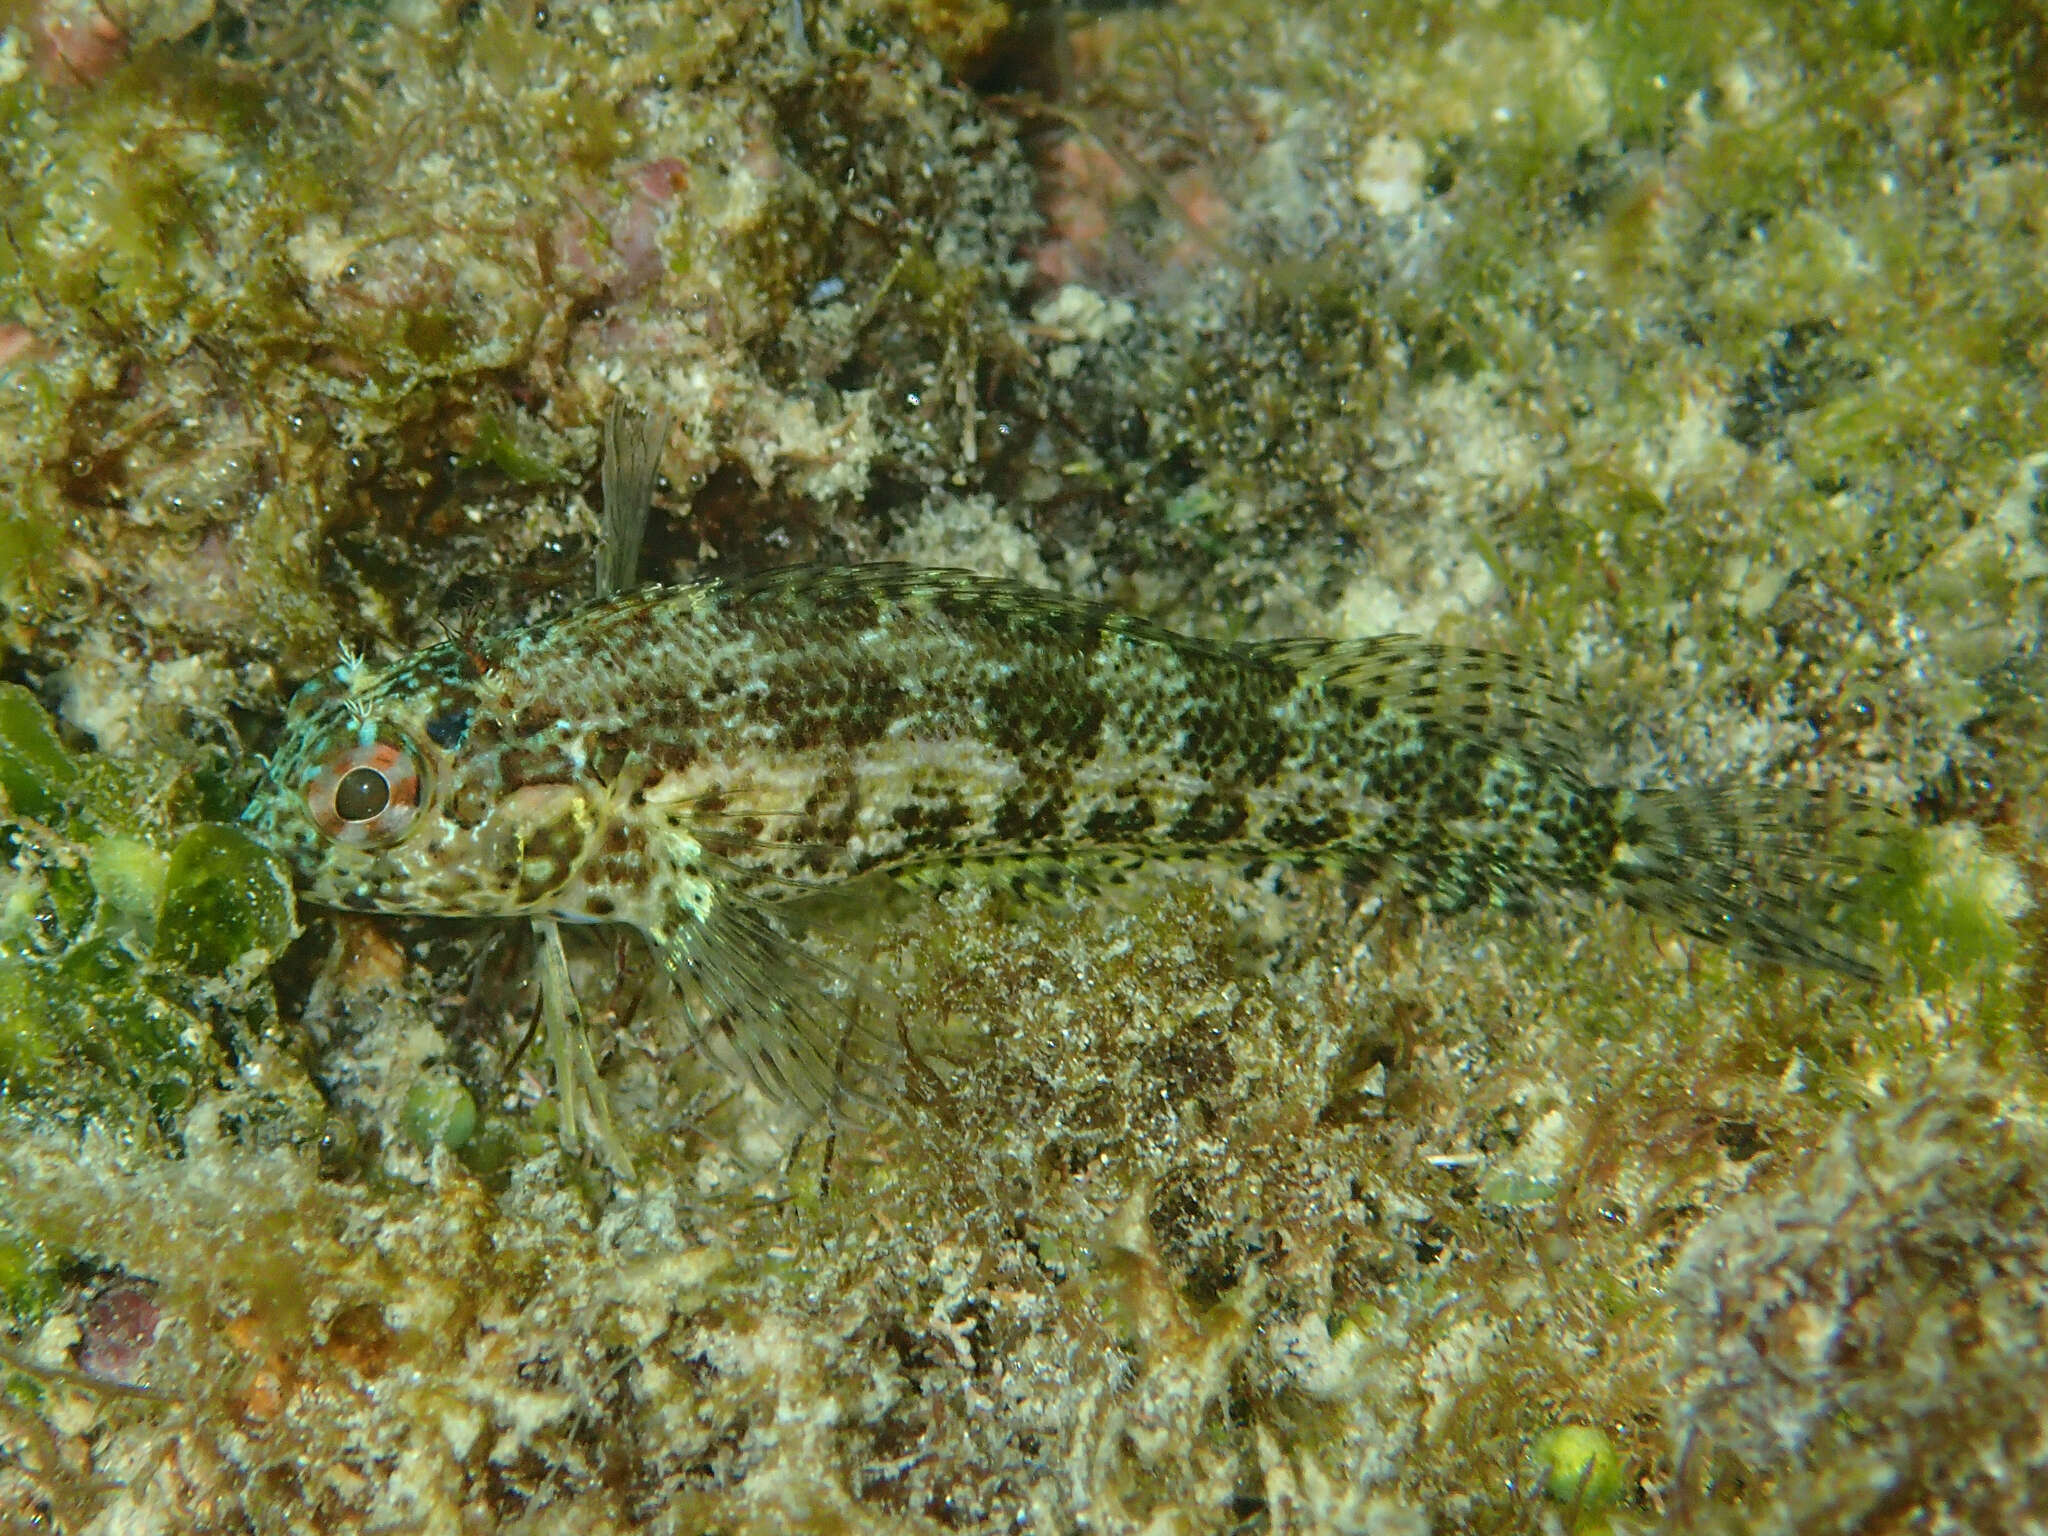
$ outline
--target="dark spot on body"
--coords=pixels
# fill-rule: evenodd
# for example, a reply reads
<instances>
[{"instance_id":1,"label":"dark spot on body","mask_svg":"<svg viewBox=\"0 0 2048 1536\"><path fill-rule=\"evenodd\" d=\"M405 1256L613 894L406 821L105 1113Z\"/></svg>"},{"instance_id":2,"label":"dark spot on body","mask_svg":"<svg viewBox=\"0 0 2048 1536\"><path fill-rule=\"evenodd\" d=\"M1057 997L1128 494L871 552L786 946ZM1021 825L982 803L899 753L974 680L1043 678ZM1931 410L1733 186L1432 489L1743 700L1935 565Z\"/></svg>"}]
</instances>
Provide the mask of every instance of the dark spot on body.
<instances>
[{"instance_id":1,"label":"dark spot on body","mask_svg":"<svg viewBox=\"0 0 2048 1536\"><path fill-rule=\"evenodd\" d=\"M459 745L468 729L472 713L466 706L442 712L428 721L425 727L426 734L436 744L451 751Z\"/></svg>"},{"instance_id":2,"label":"dark spot on body","mask_svg":"<svg viewBox=\"0 0 2048 1536\"><path fill-rule=\"evenodd\" d=\"M1005 800L995 813L992 830L998 839L1005 842L1020 842L1030 821L1031 809L1029 805L1013 797Z\"/></svg>"},{"instance_id":3,"label":"dark spot on body","mask_svg":"<svg viewBox=\"0 0 2048 1536\"><path fill-rule=\"evenodd\" d=\"M1319 848L1341 841L1349 830L1348 822L1328 815L1309 819L1279 816L1262 828L1262 839L1283 848L1298 849Z\"/></svg>"},{"instance_id":4,"label":"dark spot on body","mask_svg":"<svg viewBox=\"0 0 2048 1536\"><path fill-rule=\"evenodd\" d=\"M471 777L461 782L447 799L446 808L448 816L459 825L466 827L476 827L486 819L495 801L493 797L478 779Z\"/></svg>"},{"instance_id":5,"label":"dark spot on body","mask_svg":"<svg viewBox=\"0 0 2048 1536\"><path fill-rule=\"evenodd\" d=\"M1091 814L1082 829L1084 837L1092 840L1106 842L1121 841L1142 834L1154 824L1155 817L1150 805L1142 799L1130 804L1114 807L1100 807Z\"/></svg>"},{"instance_id":6,"label":"dark spot on body","mask_svg":"<svg viewBox=\"0 0 2048 1536\"><path fill-rule=\"evenodd\" d=\"M965 827L972 819L970 811L957 795L950 791L936 790L919 796L924 807L925 825L938 832L949 833Z\"/></svg>"},{"instance_id":7,"label":"dark spot on body","mask_svg":"<svg viewBox=\"0 0 2048 1536\"><path fill-rule=\"evenodd\" d=\"M616 912L616 904L611 897L600 893L594 893L587 897L584 904L586 914L599 918L608 918Z\"/></svg>"},{"instance_id":8,"label":"dark spot on body","mask_svg":"<svg viewBox=\"0 0 2048 1536\"><path fill-rule=\"evenodd\" d=\"M1056 759L1073 762L1094 756L1107 710L1103 699L1091 686L1086 667L1078 658L1053 651L1027 651L1000 682L989 685L980 706L991 742L1025 761Z\"/></svg>"},{"instance_id":9,"label":"dark spot on body","mask_svg":"<svg viewBox=\"0 0 2048 1536\"><path fill-rule=\"evenodd\" d=\"M955 794L935 789L924 789L917 792L917 797L891 812L890 822L904 834L903 847L905 852L948 848L953 841L953 835L972 820L971 814Z\"/></svg>"},{"instance_id":10,"label":"dark spot on body","mask_svg":"<svg viewBox=\"0 0 2048 1536\"><path fill-rule=\"evenodd\" d=\"M1039 842L1057 840L1063 829L1062 813L1065 807L1065 800L1063 795L1056 791L1044 800L1032 815L1027 829L1032 841Z\"/></svg>"},{"instance_id":11,"label":"dark spot on body","mask_svg":"<svg viewBox=\"0 0 2048 1536\"><path fill-rule=\"evenodd\" d=\"M570 764L564 753L556 746L540 748L516 748L506 751L499 760L502 789L508 791L532 785L559 783L570 777Z\"/></svg>"},{"instance_id":12,"label":"dark spot on body","mask_svg":"<svg viewBox=\"0 0 2048 1536\"><path fill-rule=\"evenodd\" d=\"M678 728L672 731L656 732L652 730L639 742L637 749L658 774L679 773L691 766L698 756L698 743Z\"/></svg>"},{"instance_id":13,"label":"dark spot on body","mask_svg":"<svg viewBox=\"0 0 2048 1536\"><path fill-rule=\"evenodd\" d=\"M1247 820L1247 809L1241 800L1205 794L1191 802L1181 817L1167 831L1168 838L1182 842L1211 843L1227 841L1242 830Z\"/></svg>"},{"instance_id":14,"label":"dark spot on body","mask_svg":"<svg viewBox=\"0 0 2048 1536\"><path fill-rule=\"evenodd\" d=\"M1037 844L1057 839L1062 831L1061 812L1065 799L1057 790L1038 796L1027 790L1007 799L997 812L994 820L993 831L1000 842L1015 844Z\"/></svg>"},{"instance_id":15,"label":"dark spot on body","mask_svg":"<svg viewBox=\"0 0 2048 1536\"><path fill-rule=\"evenodd\" d=\"M1287 748L1280 731L1274 730L1257 735L1246 745L1239 775L1247 786L1269 785L1277 776L1286 756Z\"/></svg>"},{"instance_id":16,"label":"dark spot on body","mask_svg":"<svg viewBox=\"0 0 2048 1536\"><path fill-rule=\"evenodd\" d=\"M593 772L604 782L613 783L619 778L633 749L633 742L630 733L622 731L609 731L597 735L588 748L587 759Z\"/></svg>"}]
</instances>

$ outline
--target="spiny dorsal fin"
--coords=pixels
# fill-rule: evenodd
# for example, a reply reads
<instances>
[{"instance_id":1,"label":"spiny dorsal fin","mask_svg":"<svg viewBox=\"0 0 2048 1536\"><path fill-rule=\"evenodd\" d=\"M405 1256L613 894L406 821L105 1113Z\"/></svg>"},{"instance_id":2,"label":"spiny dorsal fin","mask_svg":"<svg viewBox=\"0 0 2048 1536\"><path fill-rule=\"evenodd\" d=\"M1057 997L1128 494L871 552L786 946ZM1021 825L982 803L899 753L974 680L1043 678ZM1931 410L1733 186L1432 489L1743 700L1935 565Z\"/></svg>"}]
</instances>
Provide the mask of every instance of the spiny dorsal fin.
<instances>
[{"instance_id":1,"label":"spiny dorsal fin","mask_svg":"<svg viewBox=\"0 0 2048 1536\"><path fill-rule=\"evenodd\" d=\"M595 574L596 596L603 599L628 588L634 584L659 465L673 419L666 411L643 415L622 400L615 402L605 419L601 479L603 506L601 535Z\"/></svg>"}]
</instances>

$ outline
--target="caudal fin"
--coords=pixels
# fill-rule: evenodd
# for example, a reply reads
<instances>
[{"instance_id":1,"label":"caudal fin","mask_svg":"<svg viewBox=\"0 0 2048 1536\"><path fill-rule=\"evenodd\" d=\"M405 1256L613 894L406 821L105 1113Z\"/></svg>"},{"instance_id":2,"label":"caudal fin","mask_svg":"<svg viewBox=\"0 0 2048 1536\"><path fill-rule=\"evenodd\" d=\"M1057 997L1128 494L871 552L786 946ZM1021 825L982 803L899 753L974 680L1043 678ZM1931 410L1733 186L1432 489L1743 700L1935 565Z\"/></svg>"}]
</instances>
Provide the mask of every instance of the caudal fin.
<instances>
[{"instance_id":1,"label":"caudal fin","mask_svg":"<svg viewBox=\"0 0 2048 1536\"><path fill-rule=\"evenodd\" d=\"M1745 956L1832 970L1858 979L1875 980L1881 975L1870 954L1840 926L1857 893L1885 869L1885 851L1902 826L1896 815L1850 797L1742 786L1622 792L1614 808L1621 835L1609 870L1610 890L1630 905Z\"/></svg>"}]
</instances>

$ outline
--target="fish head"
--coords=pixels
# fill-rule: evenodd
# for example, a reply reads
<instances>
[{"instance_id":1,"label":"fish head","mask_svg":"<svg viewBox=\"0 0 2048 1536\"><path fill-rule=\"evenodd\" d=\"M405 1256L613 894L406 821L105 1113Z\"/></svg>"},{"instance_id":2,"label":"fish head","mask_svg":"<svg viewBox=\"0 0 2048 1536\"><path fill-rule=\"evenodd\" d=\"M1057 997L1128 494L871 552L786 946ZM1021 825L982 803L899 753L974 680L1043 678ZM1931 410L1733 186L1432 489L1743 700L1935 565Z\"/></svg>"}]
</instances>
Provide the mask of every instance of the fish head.
<instances>
[{"instance_id":1,"label":"fish head","mask_svg":"<svg viewBox=\"0 0 2048 1536\"><path fill-rule=\"evenodd\" d=\"M587 787L573 782L528 783L500 791L491 788L466 745L489 702L458 647L440 645L378 672L350 664L302 689L288 713L284 737L241 821L286 860L304 894L317 903L356 910L439 916L502 916L548 912L588 852L597 830L596 800Z\"/></svg>"}]
</instances>

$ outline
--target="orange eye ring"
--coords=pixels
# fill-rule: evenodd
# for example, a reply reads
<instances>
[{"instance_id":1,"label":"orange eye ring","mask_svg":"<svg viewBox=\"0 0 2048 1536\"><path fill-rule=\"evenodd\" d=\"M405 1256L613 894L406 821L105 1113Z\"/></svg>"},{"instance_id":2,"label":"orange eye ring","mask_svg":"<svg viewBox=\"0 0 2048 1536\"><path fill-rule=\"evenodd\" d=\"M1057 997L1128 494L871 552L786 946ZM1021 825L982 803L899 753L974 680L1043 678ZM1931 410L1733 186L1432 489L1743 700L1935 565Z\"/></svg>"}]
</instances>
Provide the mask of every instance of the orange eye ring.
<instances>
[{"instance_id":1,"label":"orange eye ring","mask_svg":"<svg viewBox=\"0 0 2048 1536\"><path fill-rule=\"evenodd\" d=\"M323 835L344 846L364 848L384 847L398 840L414 822L420 808L421 786L417 763L404 748L382 741L339 749L328 758L305 791L310 816Z\"/></svg>"}]
</instances>

